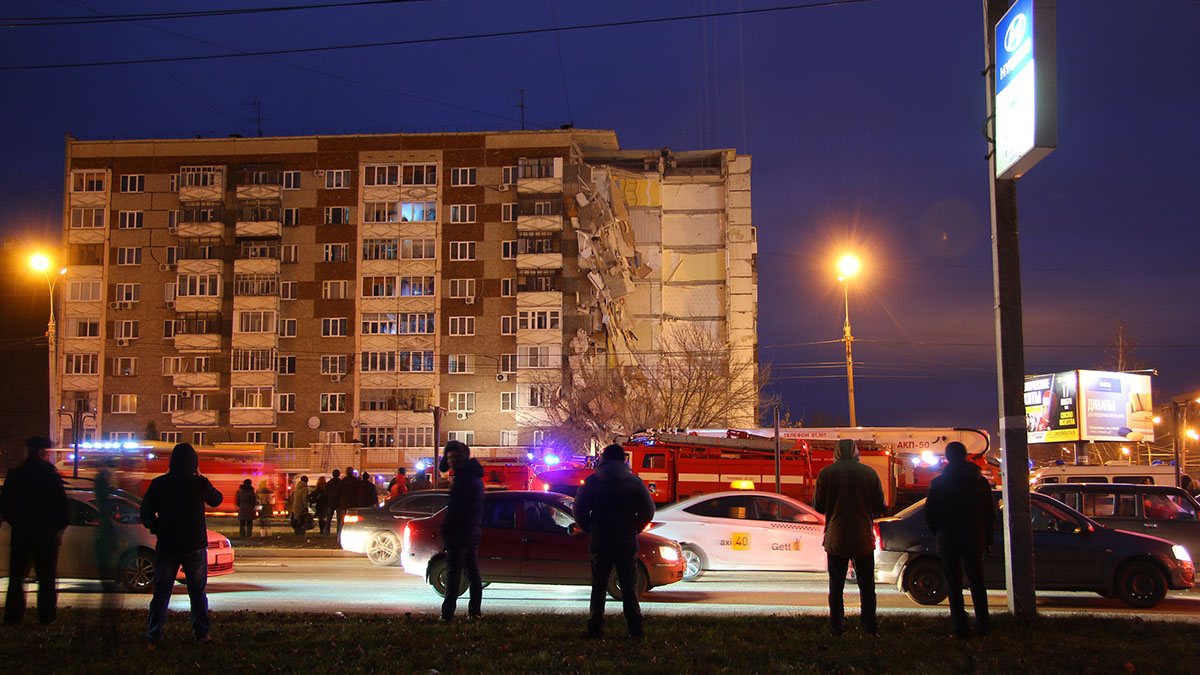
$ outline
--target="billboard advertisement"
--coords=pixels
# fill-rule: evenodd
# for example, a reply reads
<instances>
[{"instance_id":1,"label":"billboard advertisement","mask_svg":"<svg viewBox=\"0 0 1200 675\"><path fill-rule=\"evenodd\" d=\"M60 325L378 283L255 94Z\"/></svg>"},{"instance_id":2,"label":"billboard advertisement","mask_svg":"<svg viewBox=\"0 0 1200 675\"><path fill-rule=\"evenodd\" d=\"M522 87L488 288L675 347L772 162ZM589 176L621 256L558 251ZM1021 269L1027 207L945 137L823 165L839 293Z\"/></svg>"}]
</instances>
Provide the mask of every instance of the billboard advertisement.
<instances>
[{"instance_id":1,"label":"billboard advertisement","mask_svg":"<svg viewBox=\"0 0 1200 675\"><path fill-rule=\"evenodd\" d=\"M1025 410L1029 443L1046 443L1078 441L1151 442L1155 440L1150 376L1128 373L1081 370L1026 377L1024 391Z\"/></svg>"},{"instance_id":2,"label":"billboard advertisement","mask_svg":"<svg viewBox=\"0 0 1200 675\"><path fill-rule=\"evenodd\" d=\"M1057 145L1056 85L1055 0L1016 0L995 27L995 95L994 99L996 170L997 178L1010 179L1020 177Z\"/></svg>"}]
</instances>

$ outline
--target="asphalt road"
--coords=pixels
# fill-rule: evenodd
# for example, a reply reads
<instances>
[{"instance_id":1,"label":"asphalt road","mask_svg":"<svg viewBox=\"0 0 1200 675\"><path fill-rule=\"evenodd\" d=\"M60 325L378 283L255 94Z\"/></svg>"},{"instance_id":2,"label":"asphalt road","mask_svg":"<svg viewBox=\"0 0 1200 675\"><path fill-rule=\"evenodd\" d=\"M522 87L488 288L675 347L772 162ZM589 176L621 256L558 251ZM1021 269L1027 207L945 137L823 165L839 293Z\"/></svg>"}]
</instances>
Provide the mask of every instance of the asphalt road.
<instances>
[{"instance_id":1,"label":"asphalt road","mask_svg":"<svg viewBox=\"0 0 1200 675\"><path fill-rule=\"evenodd\" d=\"M400 567L374 567L365 558L246 558L236 561L234 574L210 578L208 592L211 610L431 613L439 611L441 599L420 578L405 574ZM823 614L826 610L826 580L823 574L793 573L709 572L696 582L681 582L650 591L641 598L646 615ZM1039 608L1042 612L1145 617L1200 622L1200 590L1172 591L1155 610L1133 610L1119 602L1090 593L1039 593ZM589 589L579 586L524 585L496 583L484 590L484 613L559 613L586 615ZM947 614L946 603L936 607L917 606L893 586L877 585L879 613ZM60 606L97 606L102 599L97 582L62 580L59 598ZM117 594L118 602L124 607L145 608L150 596ZM177 584L171 608L182 610L188 606L185 588ZM857 607L857 591L850 582L846 595L847 612L853 616ZM993 591L989 597L994 611L1005 611L1005 594ZM609 611L619 612L619 603L609 602Z\"/></svg>"}]
</instances>

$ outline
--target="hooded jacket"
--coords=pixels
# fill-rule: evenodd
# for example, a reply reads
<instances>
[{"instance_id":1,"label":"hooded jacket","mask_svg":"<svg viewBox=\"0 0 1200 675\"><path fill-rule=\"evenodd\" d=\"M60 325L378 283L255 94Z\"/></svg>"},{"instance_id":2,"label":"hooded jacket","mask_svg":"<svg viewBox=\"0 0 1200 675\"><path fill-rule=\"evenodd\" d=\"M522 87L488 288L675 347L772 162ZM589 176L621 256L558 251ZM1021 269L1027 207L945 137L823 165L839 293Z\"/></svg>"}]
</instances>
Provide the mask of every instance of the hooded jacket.
<instances>
[{"instance_id":1,"label":"hooded jacket","mask_svg":"<svg viewBox=\"0 0 1200 675\"><path fill-rule=\"evenodd\" d=\"M456 468L442 525L443 540L447 547L456 547L477 546L481 539L481 522L485 490L482 478L484 474L483 466L475 459L469 457Z\"/></svg>"},{"instance_id":2,"label":"hooded jacket","mask_svg":"<svg viewBox=\"0 0 1200 675\"><path fill-rule=\"evenodd\" d=\"M942 552L953 551L971 554L980 554L991 547L994 539L996 512L991 487L978 466L965 460L951 460L945 466L941 474L932 480L924 509L927 524L937 539L938 550Z\"/></svg>"},{"instance_id":3,"label":"hooded jacket","mask_svg":"<svg viewBox=\"0 0 1200 675\"><path fill-rule=\"evenodd\" d=\"M204 509L206 504L214 508L222 502L223 496L206 477L198 474L198 455L190 445L182 444L171 452L168 473L155 478L148 487L140 511L142 522L151 532L157 535L157 549L178 554L207 548L207 532Z\"/></svg>"},{"instance_id":4,"label":"hooded jacket","mask_svg":"<svg viewBox=\"0 0 1200 675\"><path fill-rule=\"evenodd\" d=\"M635 553L638 549L637 536L653 518L655 507L651 496L644 482L634 474L622 460L612 459L598 462L592 475L587 478L577 494L574 506L576 522L590 537L589 549L592 553L618 555Z\"/></svg>"},{"instance_id":5,"label":"hooded jacket","mask_svg":"<svg viewBox=\"0 0 1200 675\"><path fill-rule=\"evenodd\" d=\"M814 509L826 515L824 546L828 554L840 557L852 558L872 555L874 547L873 520L883 514L885 501L881 483L876 471L860 462L853 441L844 439L839 441L834 455L835 461L821 470L818 475L813 502Z\"/></svg>"},{"instance_id":6,"label":"hooded jacket","mask_svg":"<svg viewBox=\"0 0 1200 675\"><path fill-rule=\"evenodd\" d=\"M51 536L67 527L69 507L63 481L51 463L39 457L29 457L26 461L9 472L0 495L0 515L12 528L14 533L24 536Z\"/></svg>"},{"instance_id":7,"label":"hooded jacket","mask_svg":"<svg viewBox=\"0 0 1200 675\"><path fill-rule=\"evenodd\" d=\"M236 502L239 520L254 520L257 503L257 498L254 489L251 485L242 484L238 489L236 493Z\"/></svg>"}]
</instances>

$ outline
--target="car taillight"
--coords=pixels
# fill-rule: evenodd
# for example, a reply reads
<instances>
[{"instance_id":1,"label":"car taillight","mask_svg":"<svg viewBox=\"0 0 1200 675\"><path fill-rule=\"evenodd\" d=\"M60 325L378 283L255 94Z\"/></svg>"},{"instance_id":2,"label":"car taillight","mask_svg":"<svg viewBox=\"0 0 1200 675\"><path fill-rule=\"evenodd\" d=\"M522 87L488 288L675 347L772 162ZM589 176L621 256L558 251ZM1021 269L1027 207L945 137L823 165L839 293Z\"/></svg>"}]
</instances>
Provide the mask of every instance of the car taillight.
<instances>
[{"instance_id":1,"label":"car taillight","mask_svg":"<svg viewBox=\"0 0 1200 675\"><path fill-rule=\"evenodd\" d=\"M549 492L550 490L550 485L547 483L542 483L541 490L545 492Z\"/></svg>"},{"instance_id":2,"label":"car taillight","mask_svg":"<svg viewBox=\"0 0 1200 675\"><path fill-rule=\"evenodd\" d=\"M882 551L882 543L880 529L878 524L873 524L874 544L875 550Z\"/></svg>"},{"instance_id":3,"label":"car taillight","mask_svg":"<svg viewBox=\"0 0 1200 675\"><path fill-rule=\"evenodd\" d=\"M411 539L411 524L406 523L403 529L402 534L402 543L401 541L402 550L406 550L409 548Z\"/></svg>"},{"instance_id":4,"label":"car taillight","mask_svg":"<svg viewBox=\"0 0 1200 675\"><path fill-rule=\"evenodd\" d=\"M348 514L343 516L343 523L349 524L354 523L360 522L361 518L359 515Z\"/></svg>"},{"instance_id":5,"label":"car taillight","mask_svg":"<svg viewBox=\"0 0 1200 675\"><path fill-rule=\"evenodd\" d=\"M643 532L647 532L651 530L662 526L667 523L656 521L651 521L643 530Z\"/></svg>"}]
</instances>

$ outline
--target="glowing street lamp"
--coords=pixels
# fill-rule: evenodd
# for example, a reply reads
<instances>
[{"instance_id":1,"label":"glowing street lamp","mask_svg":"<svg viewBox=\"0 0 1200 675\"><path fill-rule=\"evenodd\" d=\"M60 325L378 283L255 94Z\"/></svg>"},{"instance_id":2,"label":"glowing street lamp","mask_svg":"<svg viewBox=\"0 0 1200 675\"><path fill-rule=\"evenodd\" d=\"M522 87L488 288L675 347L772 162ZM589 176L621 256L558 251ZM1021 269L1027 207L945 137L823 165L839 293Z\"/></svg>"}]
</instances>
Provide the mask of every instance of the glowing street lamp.
<instances>
[{"instance_id":1,"label":"glowing street lamp","mask_svg":"<svg viewBox=\"0 0 1200 675\"><path fill-rule=\"evenodd\" d=\"M55 289L58 279L66 273L66 267L59 269L57 273L51 273L52 264L50 260L45 254L37 253L30 257L30 267L37 272L41 272L47 283L49 294L49 315L47 327L47 335L49 355L49 375L48 379L49 397L49 437L53 440L57 414L57 376L58 372L57 353L57 335L54 305L55 295Z\"/></svg>"},{"instance_id":2,"label":"glowing street lamp","mask_svg":"<svg viewBox=\"0 0 1200 675\"><path fill-rule=\"evenodd\" d=\"M845 309L844 337L849 409L850 426L856 427L856 415L853 377L852 338L849 315L848 294L849 280L861 270L861 264L858 258L851 254L846 254L837 262L838 280L843 282Z\"/></svg>"}]
</instances>

